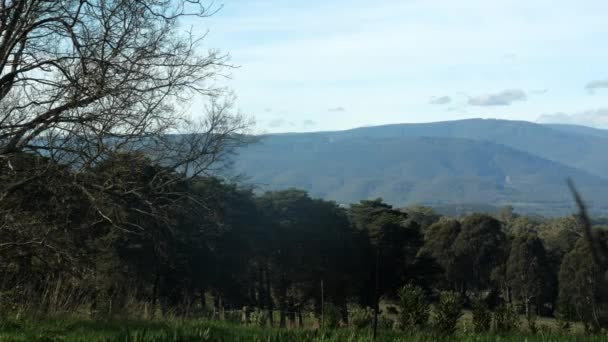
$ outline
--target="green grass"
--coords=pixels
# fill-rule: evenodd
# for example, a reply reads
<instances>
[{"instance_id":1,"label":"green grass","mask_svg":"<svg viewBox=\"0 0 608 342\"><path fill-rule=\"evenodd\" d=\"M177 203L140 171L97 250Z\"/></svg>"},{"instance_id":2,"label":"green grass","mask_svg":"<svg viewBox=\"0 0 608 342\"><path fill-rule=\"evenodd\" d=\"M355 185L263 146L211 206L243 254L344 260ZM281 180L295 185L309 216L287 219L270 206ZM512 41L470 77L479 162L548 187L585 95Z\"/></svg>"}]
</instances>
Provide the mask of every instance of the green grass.
<instances>
[{"instance_id":1,"label":"green grass","mask_svg":"<svg viewBox=\"0 0 608 342\"><path fill-rule=\"evenodd\" d=\"M164 321L96 321L86 320L57 319L42 321L10 320L0 321L0 341L123 341L127 342L146 341L158 342L163 341L278 341L372 341L371 331L354 331L350 329L339 329L328 331L305 329L286 329L251 327L219 322L191 320L183 321L178 320ZM520 335L505 336L489 335L458 335L452 338L446 337L418 335L408 336L404 333L391 331L381 331L377 341L446 341L450 340L463 341L581 341L608 341L608 337L575 335L569 336L545 335L528 336Z\"/></svg>"}]
</instances>

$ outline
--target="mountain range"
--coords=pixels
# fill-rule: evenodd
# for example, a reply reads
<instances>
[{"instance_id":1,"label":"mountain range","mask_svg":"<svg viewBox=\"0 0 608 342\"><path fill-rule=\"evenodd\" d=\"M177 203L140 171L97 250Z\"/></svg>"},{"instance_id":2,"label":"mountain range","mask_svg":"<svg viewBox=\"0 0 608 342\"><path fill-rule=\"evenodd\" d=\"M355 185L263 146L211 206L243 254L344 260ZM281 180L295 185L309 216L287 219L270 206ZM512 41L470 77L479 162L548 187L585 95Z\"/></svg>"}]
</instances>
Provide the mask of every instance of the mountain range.
<instances>
[{"instance_id":1,"label":"mountain range","mask_svg":"<svg viewBox=\"0 0 608 342\"><path fill-rule=\"evenodd\" d=\"M233 172L244 175L249 183L261 190L275 190L295 187L309 191L312 195L346 204L379 197L396 206L419 204L439 207L473 204L497 207L511 204L517 211L551 216L568 214L574 210L572 199L565 182L566 178L572 178L595 214L608 214L608 138L608 130L569 125L545 125L528 122L487 119L469 119L465 120L418 124L399 124L359 128L343 131L262 135L259 142L241 149L234 158Z\"/></svg>"}]
</instances>

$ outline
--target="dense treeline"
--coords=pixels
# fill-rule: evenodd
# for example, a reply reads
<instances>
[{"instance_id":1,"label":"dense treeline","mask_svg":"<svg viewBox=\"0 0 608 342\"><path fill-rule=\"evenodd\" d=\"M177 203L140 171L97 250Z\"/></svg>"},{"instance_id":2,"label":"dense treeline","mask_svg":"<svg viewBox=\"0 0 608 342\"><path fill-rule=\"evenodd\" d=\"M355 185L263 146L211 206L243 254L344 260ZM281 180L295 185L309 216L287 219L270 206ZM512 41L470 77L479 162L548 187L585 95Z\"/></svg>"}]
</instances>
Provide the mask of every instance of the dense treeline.
<instances>
[{"instance_id":1,"label":"dense treeline","mask_svg":"<svg viewBox=\"0 0 608 342\"><path fill-rule=\"evenodd\" d=\"M344 322L348 322L349 304L376 309L379 300L395 301L406 284L424 289L428 299L446 290L461 294L467 306L480 299L491 309L510 302L528 317L554 315L566 320L581 320L589 330L605 326L606 303L602 269L596 266L575 217L546 220L518 216L508 207L495 217L476 213L458 218L442 217L426 206L397 209L379 199L362 201L345 208L331 201L311 198L306 192L294 189L256 195L252 190L212 177L175 178L174 171L158 166L142 154L119 153L92 168L76 172L46 158L24 154L11 158L11 167L3 167L1 181L4 188L15 182L13 174L44 167L46 177L38 177L6 195L2 202L2 238L0 246L0 300L3 310L31 310L46 314L65 311L99 315L151 315L162 314L195 315L201 311L248 308L281 312L277 326L302 320L303 312L313 312L320 318L323 303L334 303ZM79 187L79 181L101 186L97 193L95 186ZM116 190L101 188L105 184Z\"/></svg>"}]
</instances>

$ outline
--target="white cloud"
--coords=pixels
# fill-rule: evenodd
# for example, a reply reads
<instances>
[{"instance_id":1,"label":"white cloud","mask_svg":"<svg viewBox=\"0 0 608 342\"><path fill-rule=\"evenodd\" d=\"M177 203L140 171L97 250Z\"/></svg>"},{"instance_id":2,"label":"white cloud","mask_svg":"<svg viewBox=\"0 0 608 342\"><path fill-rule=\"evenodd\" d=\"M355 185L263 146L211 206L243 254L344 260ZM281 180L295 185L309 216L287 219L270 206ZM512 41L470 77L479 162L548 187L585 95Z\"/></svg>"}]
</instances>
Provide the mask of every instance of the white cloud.
<instances>
[{"instance_id":1,"label":"white cloud","mask_svg":"<svg viewBox=\"0 0 608 342\"><path fill-rule=\"evenodd\" d=\"M595 80L588 83L585 87L586 90L592 93L596 90L599 89L604 88L608 88L608 79L604 79L606 80Z\"/></svg>"},{"instance_id":2,"label":"white cloud","mask_svg":"<svg viewBox=\"0 0 608 342\"><path fill-rule=\"evenodd\" d=\"M468 104L474 106L506 106L510 105L514 102L519 101L525 101L527 97L524 91L517 89L511 89L509 90L505 90L501 92L493 94L489 94L477 96L469 99Z\"/></svg>"},{"instance_id":3,"label":"white cloud","mask_svg":"<svg viewBox=\"0 0 608 342\"><path fill-rule=\"evenodd\" d=\"M295 124L291 121L286 120L281 118L275 118L277 119L273 119L267 122L267 126L271 128L287 127L292 126Z\"/></svg>"},{"instance_id":4,"label":"white cloud","mask_svg":"<svg viewBox=\"0 0 608 342\"><path fill-rule=\"evenodd\" d=\"M435 105L441 105L448 104L451 102L451 98L448 96L442 96L438 97L432 96L429 102L429 103Z\"/></svg>"},{"instance_id":5,"label":"white cloud","mask_svg":"<svg viewBox=\"0 0 608 342\"><path fill-rule=\"evenodd\" d=\"M315 121L311 120L303 120L301 124L302 127L305 128L309 128L313 126L315 126L318 124Z\"/></svg>"},{"instance_id":6,"label":"white cloud","mask_svg":"<svg viewBox=\"0 0 608 342\"><path fill-rule=\"evenodd\" d=\"M540 123L548 123L571 124L589 126L599 128L608 128L608 108L599 108L601 109L592 110L576 113L558 113L544 114L539 117L537 121Z\"/></svg>"}]
</instances>

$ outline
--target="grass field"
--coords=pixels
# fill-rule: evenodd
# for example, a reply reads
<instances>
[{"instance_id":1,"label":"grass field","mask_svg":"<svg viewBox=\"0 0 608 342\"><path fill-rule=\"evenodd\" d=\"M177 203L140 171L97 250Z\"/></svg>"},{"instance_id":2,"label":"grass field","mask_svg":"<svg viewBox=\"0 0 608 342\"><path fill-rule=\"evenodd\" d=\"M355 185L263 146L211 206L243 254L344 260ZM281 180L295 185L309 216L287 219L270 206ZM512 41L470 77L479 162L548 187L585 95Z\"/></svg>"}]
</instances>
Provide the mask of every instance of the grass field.
<instances>
[{"instance_id":1,"label":"grass field","mask_svg":"<svg viewBox=\"0 0 608 342\"><path fill-rule=\"evenodd\" d=\"M43 321L7 320L0 322L0 341L152 341L156 342L165 341L306 341L372 341L371 331L354 331L350 329L337 329L328 331L316 330L286 330L286 329L251 327L219 322L190 320L186 321L175 320L171 321L100 321L61 319ZM377 341L532 341L608 341L608 336L585 336L580 334L564 336L550 334L501 336L495 335L473 335L459 334L454 337L444 337L418 334L410 336L404 333L387 330L380 332Z\"/></svg>"}]
</instances>

